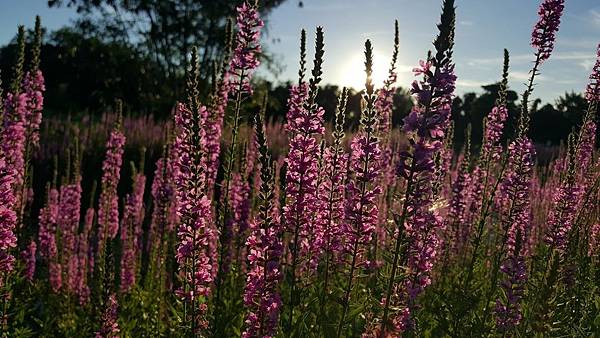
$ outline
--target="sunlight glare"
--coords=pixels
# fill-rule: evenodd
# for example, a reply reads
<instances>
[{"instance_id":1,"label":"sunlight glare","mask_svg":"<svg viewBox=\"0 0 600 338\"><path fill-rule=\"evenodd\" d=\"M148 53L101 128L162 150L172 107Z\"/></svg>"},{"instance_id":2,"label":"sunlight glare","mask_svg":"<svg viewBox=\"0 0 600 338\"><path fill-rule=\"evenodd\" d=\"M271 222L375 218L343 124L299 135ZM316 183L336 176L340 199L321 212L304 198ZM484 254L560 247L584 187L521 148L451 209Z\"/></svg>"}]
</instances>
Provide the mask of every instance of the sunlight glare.
<instances>
[{"instance_id":1,"label":"sunlight glare","mask_svg":"<svg viewBox=\"0 0 600 338\"><path fill-rule=\"evenodd\" d=\"M358 91L363 90L364 89L366 76L364 62L364 54L360 53L350 59L343 68L343 71L341 84L344 86L351 87ZM372 75L375 88L381 88L385 79L386 79L391 59L378 52L374 51L373 64L373 73Z\"/></svg>"}]
</instances>

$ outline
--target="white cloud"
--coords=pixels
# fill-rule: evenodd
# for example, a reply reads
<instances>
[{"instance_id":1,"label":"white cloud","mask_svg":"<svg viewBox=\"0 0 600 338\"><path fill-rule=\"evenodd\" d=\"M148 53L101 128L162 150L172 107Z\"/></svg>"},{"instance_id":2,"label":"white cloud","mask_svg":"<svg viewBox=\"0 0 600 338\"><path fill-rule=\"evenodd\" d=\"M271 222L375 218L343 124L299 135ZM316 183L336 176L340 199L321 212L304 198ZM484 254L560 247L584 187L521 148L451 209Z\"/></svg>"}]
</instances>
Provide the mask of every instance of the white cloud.
<instances>
[{"instance_id":1,"label":"white cloud","mask_svg":"<svg viewBox=\"0 0 600 338\"><path fill-rule=\"evenodd\" d=\"M588 13L589 13L591 22L595 25L600 26L600 10L598 9L590 9Z\"/></svg>"},{"instance_id":2,"label":"white cloud","mask_svg":"<svg viewBox=\"0 0 600 338\"><path fill-rule=\"evenodd\" d=\"M595 63L596 62L592 59L587 59L579 62L578 65L582 67L583 69L587 70L591 70Z\"/></svg>"},{"instance_id":3,"label":"white cloud","mask_svg":"<svg viewBox=\"0 0 600 338\"><path fill-rule=\"evenodd\" d=\"M578 60L585 61L594 60L595 55L585 52L555 52L551 57L551 59L556 60L561 60L565 61ZM490 58L472 58L467 61L467 65L474 66L501 65L502 61L502 58L496 57ZM530 63L534 61L533 52L530 54L526 54L510 55L510 64L519 64Z\"/></svg>"},{"instance_id":4,"label":"white cloud","mask_svg":"<svg viewBox=\"0 0 600 338\"><path fill-rule=\"evenodd\" d=\"M509 71L509 78L514 80L521 81L525 81L529 80L530 76L530 72L516 71L512 70L514 71ZM539 81L543 81L549 79L547 76L543 75L537 75L535 79Z\"/></svg>"},{"instance_id":5,"label":"white cloud","mask_svg":"<svg viewBox=\"0 0 600 338\"><path fill-rule=\"evenodd\" d=\"M487 85L494 82L495 81L483 81L464 79L458 79L456 83L458 87L478 88L482 86Z\"/></svg>"},{"instance_id":6,"label":"white cloud","mask_svg":"<svg viewBox=\"0 0 600 338\"><path fill-rule=\"evenodd\" d=\"M529 72L511 71L510 70L509 77L511 79L524 81L528 79L529 79Z\"/></svg>"}]
</instances>

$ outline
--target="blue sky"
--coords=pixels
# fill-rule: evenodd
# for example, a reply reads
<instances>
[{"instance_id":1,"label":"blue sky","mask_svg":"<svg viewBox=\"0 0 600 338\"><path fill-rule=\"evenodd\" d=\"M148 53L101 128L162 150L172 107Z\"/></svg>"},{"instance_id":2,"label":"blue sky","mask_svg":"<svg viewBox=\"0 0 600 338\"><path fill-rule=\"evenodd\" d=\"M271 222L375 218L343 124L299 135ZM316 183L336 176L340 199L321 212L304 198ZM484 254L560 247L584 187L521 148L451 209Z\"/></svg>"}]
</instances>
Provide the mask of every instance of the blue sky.
<instances>
[{"instance_id":1,"label":"blue sky","mask_svg":"<svg viewBox=\"0 0 600 338\"><path fill-rule=\"evenodd\" d=\"M311 42L317 25L324 26L326 47L324 81L342 85L356 85L362 81L362 50L365 38L372 39L375 51L376 79L383 77L391 54L394 20L398 18L400 27L399 84L407 88L412 80L410 69L424 57L436 32L441 0L303 0L304 8L298 8L298 0L289 0L273 12L269 19L267 33L264 40L268 50L276 55L285 68L278 80L296 79L300 28L307 28ZM507 47L511 54L511 88L521 92L534 52L529 46L530 32L537 18L538 0L457 0L457 24L455 54L458 92L479 91L481 85L497 81L500 74L502 49ZM587 82L587 77L595 59L595 49L600 40L600 0L566 0L566 6L554 54L543 66L534 97L540 97L547 102L568 91L582 91ZM34 16L40 13L44 25L52 30L65 24L76 15L72 9L47 9L45 0L0 0L0 44L4 44L13 36L18 24L32 25Z\"/></svg>"}]
</instances>

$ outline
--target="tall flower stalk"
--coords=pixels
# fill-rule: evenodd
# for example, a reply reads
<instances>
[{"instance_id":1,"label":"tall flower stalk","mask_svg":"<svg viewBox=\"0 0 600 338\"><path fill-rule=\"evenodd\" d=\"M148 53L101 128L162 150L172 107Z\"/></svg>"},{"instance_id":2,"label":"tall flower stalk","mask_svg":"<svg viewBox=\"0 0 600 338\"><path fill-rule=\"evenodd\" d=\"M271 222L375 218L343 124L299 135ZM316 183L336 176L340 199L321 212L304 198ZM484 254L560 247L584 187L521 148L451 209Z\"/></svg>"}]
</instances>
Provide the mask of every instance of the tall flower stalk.
<instances>
[{"instance_id":1,"label":"tall flower stalk","mask_svg":"<svg viewBox=\"0 0 600 338\"><path fill-rule=\"evenodd\" d=\"M15 258L12 251L16 246L17 240L15 233L17 217L14 209L15 203L15 199L12 188L13 178L13 174L9 167L3 150L0 150L0 287L3 287L6 280L7 274L13 270Z\"/></svg>"},{"instance_id":2,"label":"tall flower stalk","mask_svg":"<svg viewBox=\"0 0 600 338\"><path fill-rule=\"evenodd\" d=\"M29 69L26 73L23 80L23 91L27 98L26 109L23 122L25 131L24 161L23 174L24 180L19 195L24 196L20 202L18 213L22 220L27 202L26 196L32 179L31 174L32 169L29 161L34 149L39 145L39 130L42 119L42 113L44 101L45 86L45 82L43 74L39 68L41 55L42 35L41 20L39 16L36 17L32 53L32 57Z\"/></svg>"},{"instance_id":3,"label":"tall flower stalk","mask_svg":"<svg viewBox=\"0 0 600 338\"><path fill-rule=\"evenodd\" d=\"M255 119L256 141L259 152L260 170L260 190L258 196L258 214L255 220L250 225L251 233L246 242L248 253L248 269L244 294L244 303L248 311L245 320L245 329L241 336L246 338L255 337L275 337L278 325L279 315L282 305L281 297L278 291L278 287L282 277L280 262L283 252L283 245L281 239L282 231L279 218L274 213L274 172L271 158L268 149L261 114L265 111L263 106L263 112L257 114Z\"/></svg>"},{"instance_id":4,"label":"tall flower stalk","mask_svg":"<svg viewBox=\"0 0 600 338\"><path fill-rule=\"evenodd\" d=\"M58 217L57 222L61 240L60 261L63 268L63 272L66 289L71 293L75 293L77 289L77 271L79 268L77 254L77 245L80 219L81 201L82 190L78 148L76 149L73 156L68 156L74 159L72 169L72 173L68 173L65 179L65 183L60 189L60 199L58 207Z\"/></svg>"},{"instance_id":5,"label":"tall flower stalk","mask_svg":"<svg viewBox=\"0 0 600 338\"><path fill-rule=\"evenodd\" d=\"M376 97L372 80L373 53L371 43L368 39L365 43L365 68L366 74L365 91L363 95L364 107L361 117L360 132L352 139L350 161L350 170L353 174L346 186L346 221L344 225L344 235L346 242L346 249L349 254L350 266L344 294L342 301L342 314L337 331L337 336L341 337L351 299L351 292L357 270L365 267L367 257L365 252L372 240L378 219L377 199L381 191L381 187L375 184L380 172L381 151L379 147L379 141L376 135L378 113L375 109Z\"/></svg>"},{"instance_id":6,"label":"tall flower stalk","mask_svg":"<svg viewBox=\"0 0 600 338\"><path fill-rule=\"evenodd\" d=\"M335 119L335 125L333 133L333 144L325 149L320 177L325 177L319 186L317 194L320 206L319 211L316 215L317 239L316 246L322 249L321 256L324 256L322 302L321 306L324 310L324 301L329 291L331 267L344 251L344 231L342 227L345 216L345 188L344 183L347 178L347 170L348 156L343 148L345 115L348 96L348 90L344 87L339 98Z\"/></svg>"},{"instance_id":7,"label":"tall flower stalk","mask_svg":"<svg viewBox=\"0 0 600 338\"><path fill-rule=\"evenodd\" d=\"M137 170L132 162L131 166L133 174L133 191L127 196L125 200L123 218L121 222L121 229L120 233L122 248L120 282L120 288L121 292L129 292L136 282L138 264L140 259L141 245L141 230L144 213L143 199L145 190L146 178L143 172L143 164Z\"/></svg>"},{"instance_id":8,"label":"tall flower stalk","mask_svg":"<svg viewBox=\"0 0 600 338\"><path fill-rule=\"evenodd\" d=\"M412 326L410 314L415 305L415 298L431 281L429 276L439 244L438 232L442 224L438 215L431 207L434 199L432 181L435 166L434 157L441 149L449 125L451 104L456 78L452 61L452 49L454 41L455 11L453 0L446 0L443 4L440 24L438 24L439 33L434 42L436 51L435 55L428 54L427 61L420 61L420 67L414 69L415 75L423 75L423 81L414 81L411 92L415 96L417 103L404 121L403 130L409 134L410 149L401 153L396 175L406 181L401 213L395 216L396 229L394 235L393 260L385 294L382 302L383 310L381 326L375 334L384 338L388 333L399 334ZM399 280L397 275L402 265L406 265L406 274Z\"/></svg>"},{"instance_id":9,"label":"tall flower stalk","mask_svg":"<svg viewBox=\"0 0 600 338\"><path fill-rule=\"evenodd\" d=\"M117 118L113 129L106 144L106 156L102 164L103 174L101 184L101 193L99 198L98 215L97 244L97 252L102 254L106 240L114 239L118 232L119 226L119 217L117 187L119 181L125 142L126 140L122 130L122 103L119 99L116 104Z\"/></svg>"},{"instance_id":10,"label":"tall flower stalk","mask_svg":"<svg viewBox=\"0 0 600 338\"><path fill-rule=\"evenodd\" d=\"M25 196L21 195L23 185L25 178L24 174L25 160L26 126L26 121L28 97L23 91L22 85L24 61L25 57L25 30L23 26L19 26L17 37L17 54L13 77L9 90L5 98L0 98L4 100L3 105L2 117L0 121L2 123L0 136L1 146L7 172L11 176L10 184L15 201L9 204L3 204L10 207L15 211L17 218L14 225L15 229L21 228L21 223L20 207L24 202Z\"/></svg>"},{"instance_id":11,"label":"tall flower stalk","mask_svg":"<svg viewBox=\"0 0 600 338\"><path fill-rule=\"evenodd\" d=\"M286 130L290 133L289 150L286 162L287 166L286 177L286 196L287 202L283 211L285 230L290 234L290 244L291 260L288 271L290 290L289 304L288 331L292 327L294 319L294 309L298 302L297 295L297 281L299 266L305 268L313 263L310 258L311 248L310 236L314 235L314 223L312 215L316 210L316 193L317 185L319 145L316 137L324 133L323 118L324 110L315 103L318 90L318 86L321 81L324 50L323 31L321 27L317 27L314 64L312 71L312 76L308 84L304 81L306 48L305 50L306 34L304 29L301 34L301 53L299 77L299 84L291 88L288 103Z\"/></svg>"},{"instance_id":12,"label":"tall flower stalk","mask_svg":"<svg viewBox=\"0 0 600 338\"><path fill-rule=\"evenodd\" d=\"M563 0L546 0L541 3L538 13L540 18L533 28L531 44L536 50L534 63L526 89L522 96L521 109L516 139L509 144L507 171L500 188L507 197L508 208L505 212L506 217L502 224L502 233L500 246L494 258L491 276L491 287L487 296L491 296L495 293L499 267L507 278L502 285L506 292L507 285L524 283L526 277L522 261L524 253L523 247L531 231L531 221L530 198L535 151L532 143L527 135L530 122L529 97L533 91L535 78L539 73L539 66L549 58L554 46L555 35L558 30L564 2ZM521 316L519 305L521 294L506 294L505 304L499 299L496 305L497 329L505 332L513 330L520 322ZM488 311L487 305L483 316L485 321Z\"/></svg>"},{"instance_id":13,"label":"tall flower stalk","mask_svg":"<svg viewBox=\"0 0 600 338\"><path fill-rule=\"evenodd\" d=\"M261 30L264 24L259 15L258 2L252 3L245 1L237 9L237 26L238 30L235 37L233 53L229 68L229 95L234 101L230 147L226 150L224 162L224 177L221 186L221 202L218 209L218 222L220 234L219 239L221 246L219 254L219 266L216 275L216 302L220 311L221 291L221 285L226 273L225 266L222 262L224 257L227 253L227 246L222 244L229 241L225 237L228 233L225 228L231 216L229 201L230 186L234 172L234 167L238 144L238 136L241 119L241 107L243 102L253 91L251 83L252 76L260 63L259 56L262 51L260 43ZM219 322L221 311L217 312L215 316Z\"/></svg>"},{"instance_id":14,"label":"tall flower stalk","mask_svg":"<svg viewBox=\"0 0 600 338\"><path fill-rule=\"evenodd\" d=\"M184 323L188 324L192 335L196 335L209 326L206 318L208 297L210 296L213 279L213 268L212 255L209 247L216 237L212 221L211 201L205 194L205 163L203 159L204 139L203 124L206 118L206 108L200 105L198 88L199 68L197 49L195 47L192 51L191 66L188 74L187 87L188 100L186 105L179 104L176 111L176 139L174 148L177 152L177 175L176 179L177 193L177 212L180 219L177 234L178 240L176 256L183 284L178 293L189 308L190 314L185 314Z\"/></svg>"},{"instance_id":15,"label":"tall flower stalk","mask_svg":"<svg viewBox=\"0 0 600 338\"><path fill-rule=\"evenodd\" d=\"M485 120L482 146L475 167L472 172L471 191L472 198L470 202L468 213L468 221L472 222L476 222L476 231L474 239L474 246L470 262L468 266L467 279L467 288L470 281L473 265L478 254L485 223L492 205L493 205L501 177L496 177L496 184L492 184L494 170L496 166L495 163L501 159L502 146L500 142L508 115L506 99L508 83L509 67L509 54L508 50L504 49L502 78L495 103Z\"/></svg>"}]
</instances>

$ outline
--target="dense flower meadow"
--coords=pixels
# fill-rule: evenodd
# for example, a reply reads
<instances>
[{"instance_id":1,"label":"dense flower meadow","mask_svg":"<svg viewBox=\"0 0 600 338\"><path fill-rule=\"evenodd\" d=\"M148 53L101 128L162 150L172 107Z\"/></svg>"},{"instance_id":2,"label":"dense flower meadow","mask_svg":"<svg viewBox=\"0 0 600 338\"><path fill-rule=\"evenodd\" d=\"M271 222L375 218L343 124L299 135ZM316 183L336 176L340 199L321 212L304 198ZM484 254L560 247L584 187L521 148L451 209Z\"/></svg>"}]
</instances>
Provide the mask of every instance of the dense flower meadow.
<instances>
[{"instance_id":1,"label":"dense flower meadow","mask_svg":"<svg viewBox=\"0 0 600 338\"><path fill-rule=\"evenodd\" d=\"M192 49L184 99L174 104L172 120L157 126L147 119L122 118L123 103L117 100L114 112L89 129L42 119L45 86L40 64L41 25L38 17L28 53L24 27L19 27L17 58L7 93L0 93L0 328L2 337L338 337L597 336L600 330L600 163L595 138L600 99L600 45L585 94L589 107L557 156L543 166L536 159L536 148L529 135L530 99L545 62L552 57L565 0L542 0L531 36L532 64L522 95L514 133L504 133L509 119L506 98L510 68L509 52L504 50L504 64L498 65L500 89L493 108L487 114L481 146L472 145L469 128L463 145L453 144L452 106L457 78L453 57L455 18L454 0L444 0L433 47L416 65L411 90L414 105L399 129L391 127L393 97L397 84L398 24L387 79L382 83L372 82L373 48L369 39L364 44L365 83L359 129L345 130L348 89L341 90L332 123L327 122L317 99L322 79L326 40L322 27L316 27L313 54L307 50L308 32L301 31L298 81L290 89L285 124L265 122L266 96L261 111L247 112L243 103L253 96L253 77L260 64L262 23L256 3L247 2L238 7L236 20L228 29L226 57L213 70L210 94L205 98L199 91L200 74L198 50ZM42 176L44 191L32 189ZM125 152L139 154L127 164ZM90 153L100 160L91 168Z\"/></svg>"}]
</instances>

